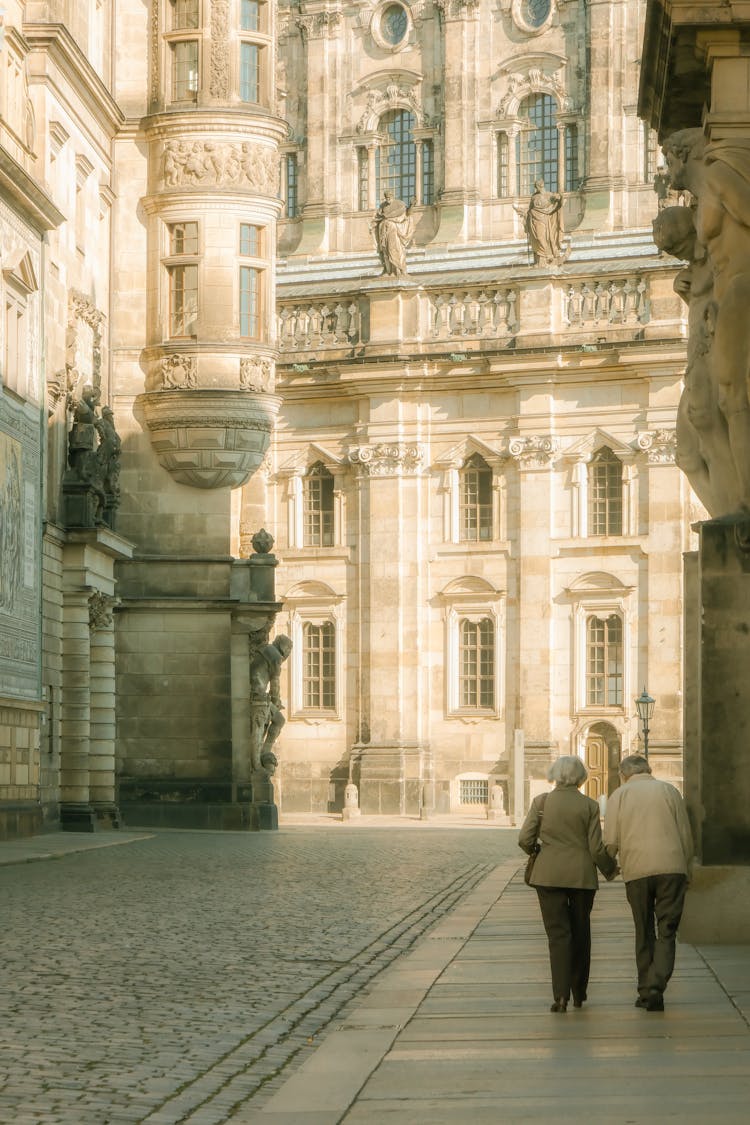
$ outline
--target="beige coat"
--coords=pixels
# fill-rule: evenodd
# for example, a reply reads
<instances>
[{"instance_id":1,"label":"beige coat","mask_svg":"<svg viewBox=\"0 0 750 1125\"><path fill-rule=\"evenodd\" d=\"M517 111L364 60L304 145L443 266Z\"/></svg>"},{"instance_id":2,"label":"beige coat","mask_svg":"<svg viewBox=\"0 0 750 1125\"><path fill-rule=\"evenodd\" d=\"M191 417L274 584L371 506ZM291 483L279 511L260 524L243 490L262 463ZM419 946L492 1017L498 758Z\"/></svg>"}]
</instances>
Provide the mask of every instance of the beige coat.
<instances>
[{"instance_id":1,"label":"beige coat","mask_svg":"<svg viewBox=\"0 0 750 1125\"><path fill-rule=\"evenodd\" d=\"M591 889L598 888L597 868L607 877L614 873L616 865L605 849L602 840L600 824L600 810L597 802L581 793L573 786L558 786L545 797L543 812L540 813L540 795L534 799L519 835L519 845L527 854L531 853L538 838L541 844L541 850L535 862L531 885L537 886Z\"/></svg>"},{"instance_id":2,"label":"beige coat","mask_svg":"<svg viewBox=\"0 0 750 1125\"><path fill-rule=\"evenodd\" d=\"M618 856L623 878L626 882L651 875L674 874L690 875L693 853L692 834L682 798L678 790L669 783L657 780L651 774L635 774L609 797L605 818L604 841L610 854Z\"/></svg>"}]
</instances>

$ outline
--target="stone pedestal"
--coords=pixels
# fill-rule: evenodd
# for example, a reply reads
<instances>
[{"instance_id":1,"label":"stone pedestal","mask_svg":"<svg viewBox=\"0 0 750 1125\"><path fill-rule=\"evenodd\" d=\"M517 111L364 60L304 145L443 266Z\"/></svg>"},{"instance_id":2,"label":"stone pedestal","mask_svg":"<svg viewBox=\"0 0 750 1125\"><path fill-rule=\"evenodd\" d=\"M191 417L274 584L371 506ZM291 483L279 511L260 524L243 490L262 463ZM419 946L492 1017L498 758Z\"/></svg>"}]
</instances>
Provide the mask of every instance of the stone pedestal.
<instances>
[{"instance_id":1,"label":"stone pedestal","mask_svg":"<svg viewBox=\"0 0 750 1125\"><path fill-rule=\"evenodd\" d=\"M347 821L361 817L361 810L358 803L358 791L356 785L349 783L345 788L344 807L342 813L342 820Z\"/></svg>"},{"instance_id":2,"label":"stone pedestal","mask_svg":"<svg viewBox=\"0 0 750 1125\"><path fill-rule=\"evenodd\" d=\"M264 770L252 771L251 778L251 799L249 809L249 826L252 831L278 829L278 810L275 802L273 784L269 775Z\"/></svg>"},{"instance_id":3,"label":"stone pedestal","mask_svg":"<svg viewBox=\"0 0 750 1125\"><path fill-rule=\"evenodd\" d=\"M700 542L698 557L686 558L686 726L685 794L699 860L689 892L680 936L692 942L747 942L750 931L750 778L747 747L750 736L750 697L746 688L750 660L750 520L738 515L704 522L699 526Z\"/></svg>"},{"instance_id":4,"label":"stone pedestal","mask_svg":"<svg viewBox=\"0 0 750 1125\"><path fill-rule=\"evenodd\" d=\"M416 745L371 745L354 749L359 755L359 787L361 812L368 815L421 816L421 799L423 779L424 750Z\"/></svg>"}]
</instances>

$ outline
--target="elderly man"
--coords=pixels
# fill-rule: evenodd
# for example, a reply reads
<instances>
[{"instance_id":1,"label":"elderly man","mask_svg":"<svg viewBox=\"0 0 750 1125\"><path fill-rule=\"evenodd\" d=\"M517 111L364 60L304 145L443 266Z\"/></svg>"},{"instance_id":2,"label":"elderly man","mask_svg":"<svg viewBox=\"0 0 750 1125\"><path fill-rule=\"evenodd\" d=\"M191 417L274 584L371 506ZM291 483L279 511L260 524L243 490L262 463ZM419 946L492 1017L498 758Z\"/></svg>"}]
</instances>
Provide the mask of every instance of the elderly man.
<instances>
[{"instance_id":1,"label":"elderly man","mask_svg":"<svg viewBox=\"0 0 750 1125\"><path fill-rule=\"evenodd\" d=\"M663 995L674 968L677 929L681 919L693 858L693 841L687 816L680 793L673 785L654 779L647 759L636 754L620 760L619 771L623 784L608 798L603 837L608 853L618 857L635 925L635 951L638 976L638 996L635 1005L653 1013L665 1010Z\"/></svg>"}]
</instances>

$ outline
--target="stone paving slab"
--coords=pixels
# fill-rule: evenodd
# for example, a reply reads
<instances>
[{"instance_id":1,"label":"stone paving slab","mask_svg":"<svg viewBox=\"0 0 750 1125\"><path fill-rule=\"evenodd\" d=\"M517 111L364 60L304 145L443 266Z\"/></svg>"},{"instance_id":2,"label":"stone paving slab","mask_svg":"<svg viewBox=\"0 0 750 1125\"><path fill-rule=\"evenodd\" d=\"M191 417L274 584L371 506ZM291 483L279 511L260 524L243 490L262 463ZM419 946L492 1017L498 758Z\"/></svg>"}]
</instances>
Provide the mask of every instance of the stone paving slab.
<instances>
[{"instance_id":1,"label":"stone paving slab","mask_svg":"<svg viewBox=\"0 0 750 1125\"><path fill-rule=\"evenodd\" d=\"M64 856L106 847L128 844L151 838L153 834L145 832L130 832L118 830L88 833L56 832L0 842L0 866L60 858Z\"/></svg>"}]
</instances>

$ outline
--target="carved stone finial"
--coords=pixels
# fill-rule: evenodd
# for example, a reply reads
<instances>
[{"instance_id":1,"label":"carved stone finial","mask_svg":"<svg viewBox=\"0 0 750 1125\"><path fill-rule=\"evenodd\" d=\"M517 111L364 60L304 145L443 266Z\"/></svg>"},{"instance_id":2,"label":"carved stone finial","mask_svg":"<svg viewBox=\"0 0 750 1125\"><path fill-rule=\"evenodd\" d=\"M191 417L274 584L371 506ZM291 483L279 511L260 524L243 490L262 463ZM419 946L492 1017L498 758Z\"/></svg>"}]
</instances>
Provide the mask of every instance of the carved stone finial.
<instances>
[{"instance_id":1,"label":"carved stone finial","mask_svg":"<svg viewBox=\"0 0 750 1125\"><path fill-rule=\"evenodd\" d=\"M270 553L274 545L274 540L270 533L265 529L261 529L253 535L251 541L253 548L257 554L266 555Z\"/></svg>"}]
</instances>

